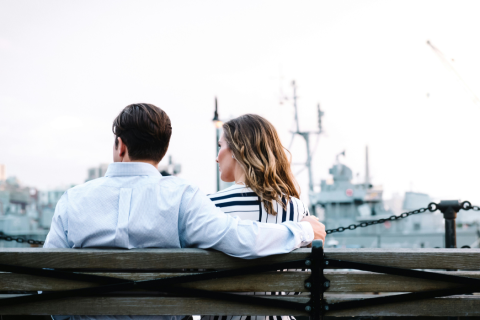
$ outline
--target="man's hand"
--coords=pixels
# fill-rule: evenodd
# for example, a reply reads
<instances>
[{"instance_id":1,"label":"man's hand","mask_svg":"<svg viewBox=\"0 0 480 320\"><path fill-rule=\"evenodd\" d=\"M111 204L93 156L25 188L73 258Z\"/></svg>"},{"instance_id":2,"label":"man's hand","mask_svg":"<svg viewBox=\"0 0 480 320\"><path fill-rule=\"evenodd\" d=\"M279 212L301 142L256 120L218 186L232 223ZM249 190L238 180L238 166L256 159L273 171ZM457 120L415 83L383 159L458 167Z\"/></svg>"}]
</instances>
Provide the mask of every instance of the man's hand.
<instances>
[{"instance_id":1,"label":"man's hand","mask_svg":"<svg viewBox=\"0 0 480 320\"><path fill-rule=\"evenodd\" d=\"M311 225L313 229L314 233L314 240L321 240L325 242L326 233L325 229L325 225L319 222L317 217L313 216L308 216L304 218L301 221L309 222Z\"/></svg>"}]
</instances>

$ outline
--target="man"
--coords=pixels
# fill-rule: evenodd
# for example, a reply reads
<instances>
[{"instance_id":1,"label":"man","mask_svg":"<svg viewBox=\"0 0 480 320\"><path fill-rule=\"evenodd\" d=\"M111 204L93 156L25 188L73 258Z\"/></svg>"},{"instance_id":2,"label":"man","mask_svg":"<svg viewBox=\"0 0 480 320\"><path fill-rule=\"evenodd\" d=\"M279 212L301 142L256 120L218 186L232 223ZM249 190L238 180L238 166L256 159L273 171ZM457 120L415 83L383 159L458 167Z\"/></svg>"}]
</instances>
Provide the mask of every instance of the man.
<instances>
[{"instance_id":1,"label":"man","mask_svg":"<svg viewBox=\"0 0 480 320\"><path fill-rule=\"evenodd\" d=\"M167 151L172 131L169 117L163 110L150 104L132 104L123 109L113 123L112 129L115 136L113 152L114 163L109 166L105 176L75 187L65 192L57 205L50 230L45 242L44 248L81 248L90 247L141 248L182 248L187 247L212 248L233 256L250 259L275 254L287 253L298 247L310 244L313 239L326 239L325 227L315 217L308 217L299 222L286 222L280 225L259 223L255 221L241 220L222 213L198 188L183 180L175 177L162 177L157 168L158 164Z\"/></svg>"}]
</instances>

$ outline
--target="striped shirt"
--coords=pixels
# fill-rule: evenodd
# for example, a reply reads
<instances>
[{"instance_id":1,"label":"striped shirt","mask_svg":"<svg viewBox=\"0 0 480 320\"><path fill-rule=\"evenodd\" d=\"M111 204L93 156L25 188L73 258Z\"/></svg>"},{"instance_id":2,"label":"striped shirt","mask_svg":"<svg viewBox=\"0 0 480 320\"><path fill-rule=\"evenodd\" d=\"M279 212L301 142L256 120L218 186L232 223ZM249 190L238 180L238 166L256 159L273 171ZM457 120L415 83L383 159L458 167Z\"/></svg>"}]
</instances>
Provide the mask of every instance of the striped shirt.
<instances>
[{"instance_id":1,"label":"striped shirt","mask_svg":"<svg viewBox=\"0 0 480 320\"><path fill-rule=\"evenodd\" d=\"M308 208L302 201L294 197L290 197L290 200L287 204L286 199L282 199L285 205L285 210L276 200L272 201L273 208L277 213L276 215L268 214L259 196L251 189L243 185L235 185L213 194L207 195L213 203L225 213L233 216L237 216L242 220L252 220L265 223L281 224L286 221L300 221L305 217L310 215ZM288 320L295 319L293 316L203 316L200 320ZM299 293L289 292L255 292L254 295L294 295Z\"/></svg>"},{"instance_id":2,"label":"striped shirt","mask_svg":"<svg viewBox=\"0 0 480 320\"><path fill-rule=\"evenodd\" d=\"M286 221L293 221L298 222L310 214L307 207L301 200L291 196L288 204L284 198L285 209L275 200L272 201L273 207L277 214L275 215L267 214L265 208L258 195L251 189L243 185L236 184L228 188L213 194L208 195L211 201L225 213L238 217L243 220L252 220L260 222L280 224Z\"/></svg>"}]
</instances>

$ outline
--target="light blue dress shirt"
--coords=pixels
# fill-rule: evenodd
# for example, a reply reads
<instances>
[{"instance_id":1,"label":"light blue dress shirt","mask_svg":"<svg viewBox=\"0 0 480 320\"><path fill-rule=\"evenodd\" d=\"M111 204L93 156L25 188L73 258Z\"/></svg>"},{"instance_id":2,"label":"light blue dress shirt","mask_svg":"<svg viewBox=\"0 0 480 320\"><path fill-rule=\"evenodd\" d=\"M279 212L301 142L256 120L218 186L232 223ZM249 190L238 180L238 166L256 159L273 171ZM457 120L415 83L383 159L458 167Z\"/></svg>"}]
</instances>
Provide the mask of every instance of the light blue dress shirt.
<instances>
[{"instance_id":1,"label":"light blue dress shirt","mask_svg":"<svg viewBox=\"0 0 480 320\"><path fill-rule=\"evenodd\" d=\"M280 225L259 223L255 221L241 220L225 214L213 204L211 200L196 187L182 179L174 177L163 177L154 166L144 163L113 163L108 168L105 177L96 179L68 190L58 202L49 232L45 242L44 248L66 248L111 247L131 249L136 248L178 248L185 247L212 248L233 256L250 259L275 254L287 253L298 247L308 245L313 239L313 230L309 223L286 222Z\"/></svg>"},{"instance_id":2,"label":"light blue dress shirt","mask_svg":"<svg viewBox=\"0 0 480 320\"><path fill-rule=\"evenodd\" d=\"M67 248L110 247L130 249L137 248L181 248L190 247L215 249L232 256L250 259L269 255L287 253L295 249L309 244L313 239L313 229L308 222L286 222L282 224L269 224L236 218L224 213L214 205L212 201L195 186L182 179L175 177L163 177L154 166L144 163L130 163L110 163L105 177L93 180L70 189L65 193L57 204L51 227L44 244L44 248ZM98 319L120 319L124 317L94 317ZM154 319L171 319L176 317L165 316Z\"/></svg>"}]
</instances>

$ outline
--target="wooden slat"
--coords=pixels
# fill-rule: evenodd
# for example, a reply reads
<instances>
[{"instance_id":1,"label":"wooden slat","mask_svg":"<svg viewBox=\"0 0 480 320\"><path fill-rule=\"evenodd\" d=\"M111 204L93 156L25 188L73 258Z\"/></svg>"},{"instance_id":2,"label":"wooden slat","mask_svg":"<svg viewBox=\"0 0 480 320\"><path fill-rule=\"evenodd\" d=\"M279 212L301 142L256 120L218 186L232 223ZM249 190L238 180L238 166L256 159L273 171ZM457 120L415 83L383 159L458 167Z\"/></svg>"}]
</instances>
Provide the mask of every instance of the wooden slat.
<instances>
[{"instance_id":1,"label":"wooden slat","mask_svg":"<svg viewBox=\"0 0 480 320\"><path fill-rule=\"evenodd\" d=\"M415 269L465 269L480 270L480 249L410 249L374 249L326 249L325 254L326 258L359 262L387 266Z\"/></svg>"},{"instance_id":2,"label":"wooden slat","mask_svg":"<svg viewBox=\"0 0 480 320\"><path fill-rule=\"evenodd\" d=\"M273 272L260 274L207 281L201 281L181 285L186 287L209 290L232 292L289 291L304 291L304 282L310 274L306 272ZM68 290L96 286L97 284L33 276L10 273L0 273L0 291L51 291ZM175 276L180 275L173 273L88 273L98 275L135 280L147 280Z\"/></svg>"},{"instance_id":3,"label":"wooden slat","mask_svg":"<svg viewBox=\"0 0 480 320\"><path fill-rule=\"evenodd\" d=\"M125 250L97 249L75 249L1 248L0 253L0 261L6 264L36 267L75 269L95 268L102 269L163 269L196 268L208 269L215 268L231 268L308 258L311 249L298 249L289 254L272 256L259 259L248 260L233 258L222 253L211 250L189 249L147 249ZM420 269L480 269L480 249L325 249L327 258L353 261L381 265Z\"/></svg>"},{"instance_id":4,"label":"wooden slat","mask_svg":"<svg viewBox=\"0 0 480 320\"><path fill-rule=\"evenodd\" d=\"M408 302L396 303L339 311L328 312L326 316L348 317L353 316L436 316L440 317L475 316L480 316L480 296L476 295L467 295L465 296L454 296L441 298L429 299ZM357 294L327 294L325 296L327 303L355 300L365 298L365 295ZM372 299L376 296L370 296Z\"/></svg>"},{"instance_id":5,"label":"wooden slat","mask_svg":"<svg viewBox=\"0 0 480 320\"><path fill-rule=\"evenodd\" d=\"M207 299L195 298L137 297L92 297L90 298L74 298L12 306L1 307L0 314L7 315L34 315L64 314L79 315L83 314L94 315L179 315L192 314L215 315L295 315L308 315L304 312L293 311L225 302L214 301ZM346 310L328 312L326 316L458 316L480 316L480 296L454 296L452 297L431 299ZM354 300L365 297L365 295L342 295L326 294L327 303ZM309 298L305 296L292 296L288 297L274 297L278 299L282 299L304 303L308 302Z\"/></svg>"},{"instance_id":6,"label":"wooden slat","mask_svg":"<svg viewBox=\"0 0 480 320\"><path fill-rule=\"evenodd\" d=\"M133 250L91 249L48 249L26 248L0 248L0 262L5 264L34 267L74 269L138 269L146 270L153 269L206 269L233 268L301 259L310 256L310 249L300 249L288 254L272 256L250 260L235 258L214 250L188 249L137 249Z\"/></svg>"},{"instance_id":7,"label":"wooden slat","mask_svg":"<svg viewBox=\"0 0 480 320\"><path fill-rule=\"evenodd\" d=\"M330 280L330 287L327 292L412 292L459 287L456 283L443 282L413 278L366 272L348 272L334 271L326 270L325 277ZM460 271L454 272L436 271L439 273L476 278L480 278L480 272L470 271Z\"/></svg>"},{"instance_id":8,"label":"wooden slat","mask_svg":"<svg viewBox=\"0 0 480 320\"><path fill-rule=\"evenodd\" d=\"M325 275L330 281L328 292L412 292L458 287L459 285L452 283L373 273L353 271L347 272L326 270ZM300 292L305 291L304 282L309 276L308 272L273 272L260 274L207 281L200 281L182 285L186 287L208 290L231 292L252 292L269 291ZM45 291L68 290L95 286L97 284L9 273L0 273L0 291ZM98 272L93 274L135 280L147 280L175 276L179 273L106 273ZM470 271L446 272L441 270L440 273L476 278L480 278L480 272Z\"/></svg>"},{"instance_id":9,"label":"wooden slat","mask_svg":"<svg viewBox=\"0 0 480 320\"><path fill-rule=\"evenodd\" d=\"M91 297L87 298L74 298L62 299L1 307L0 314L5 315L45 315L58 314L81 315L190 315L194 314L211 315L270 315L274 314L283 315L287 314L296 315L308 315L304 312L293 311L277 308L256 306L197 298L153 297ZM285 297L274 297L274 298L305 303L309 301L308 297L297 296ZM16 296L14 295L0 295L1 297Z\"/></svg>"}]
</instances>

